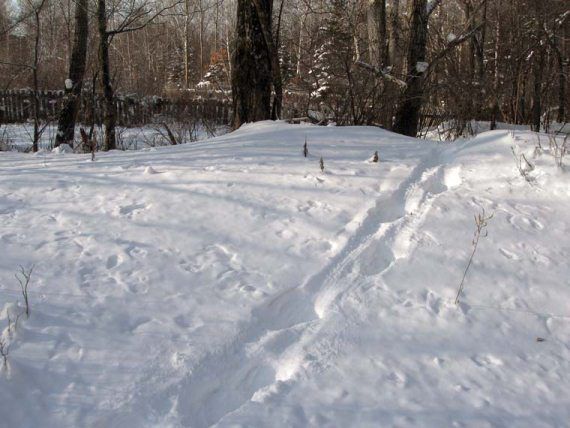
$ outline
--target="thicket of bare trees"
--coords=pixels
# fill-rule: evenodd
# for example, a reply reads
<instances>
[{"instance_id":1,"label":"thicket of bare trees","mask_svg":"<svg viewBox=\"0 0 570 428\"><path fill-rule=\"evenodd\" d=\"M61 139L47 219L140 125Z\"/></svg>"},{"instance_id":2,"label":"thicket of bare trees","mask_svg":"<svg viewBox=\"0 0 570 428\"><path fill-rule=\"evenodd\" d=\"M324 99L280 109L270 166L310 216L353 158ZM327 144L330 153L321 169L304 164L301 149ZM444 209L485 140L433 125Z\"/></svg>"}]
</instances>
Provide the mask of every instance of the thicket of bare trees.
<instances>
[{"instance_id":1,"label":"thicket of bare trees","mask_svg":"<svg viewBox=\"0 0 570 428\"><path fill-rule=\"evenodd\" d=\"M375 124L414 136L424 127L452 120L459 133L467 128L472 119L532 125L535 129L551 121L569 121L570 9L567 0L182 0L169 2L154 0L22 0L0 0L0 89L30 87L63 90L67 78L74 84L68 89L70 101L85 87L95 84L109 101L105 117L109 126L107 148L112 148L112 98L116 92L172 96L198 88L216 91L220 97L230 97L229 90L234 89L234 125L250 120L288 116L306 116L310 109L339 124ZM82 42L87 40L84 72L74 65ZM86 4L87 16L79 21L76 10ZM67 128L60 123L63 142L70 138ZM85 24L85 33L76 29ZM33 13L41 5L40 14Z\"/></svg>"}]
</instances>

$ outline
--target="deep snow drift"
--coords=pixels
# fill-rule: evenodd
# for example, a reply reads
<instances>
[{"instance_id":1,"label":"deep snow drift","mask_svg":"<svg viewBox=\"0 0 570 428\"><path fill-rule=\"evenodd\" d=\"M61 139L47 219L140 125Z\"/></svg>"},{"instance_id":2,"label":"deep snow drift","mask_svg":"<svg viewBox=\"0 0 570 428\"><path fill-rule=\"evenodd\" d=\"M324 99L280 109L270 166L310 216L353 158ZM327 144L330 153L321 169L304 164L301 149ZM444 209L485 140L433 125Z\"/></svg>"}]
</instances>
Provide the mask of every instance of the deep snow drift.
<instances>
[{"instance_id":1,"label":"deep snow drift","mask_svg":"<svg viewBox=\"0 0 570 428\"><path fill-rule=\"evenodd\" d=\"M405 138L374 128L338 128L265 122L204 142L130 153L98 154L95 163L86 155L0 153L0 319L3 341L9 345L8 365L0 374L0 425L24 427L94 426L99 427L217 427L480 426L534 427L567 425L570 418L570 177L569 173L556 168L545 138L543 153L534 158L535 134L503 131L484 133L471 141L444 144ZM474 227L473 216L484 210L493 216L470 269L459 306L452 303L470 253ZM6 326L23 304L14 272L34 264L30 286L31 316L10 333ZM528 183L517 171L511 146L535 164ZM301 153L306 137L310 154L306 160ZM381 163L369 162L376 149ZM325 172L319 171L319 157L324 158Z\"/></svg>"}]
</instances>

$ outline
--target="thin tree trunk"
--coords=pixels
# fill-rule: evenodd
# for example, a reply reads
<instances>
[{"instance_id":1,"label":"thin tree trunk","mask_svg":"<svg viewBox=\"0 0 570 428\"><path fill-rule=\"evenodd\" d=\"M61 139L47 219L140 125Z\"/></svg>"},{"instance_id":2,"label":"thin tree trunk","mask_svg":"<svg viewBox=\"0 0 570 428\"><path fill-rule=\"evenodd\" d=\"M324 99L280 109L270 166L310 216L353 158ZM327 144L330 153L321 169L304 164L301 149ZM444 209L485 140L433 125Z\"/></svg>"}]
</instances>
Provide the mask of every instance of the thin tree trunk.
<instances>
[{"instance_id":1,"label":"thin tree trunk","mask_svg":"<svg viewBox=\"0 0 570 428\"><path fill-rule=\"evenodd\" d=\"M200 77L201 77L205 70L204 63L204 25L205 13L202 5L202 1L200 0L199 4L200 8L199 33L199 46L200 52L199 59L200 69L199 73Z\"/></svg>"},{"instance_id":2,"label":"thin tree trunk","mask_svg":"<svg viewBox=\"0 0 570 428\"><path fill-rule=\"evenodd\" d=\"M501 15L500 10L501 4L501 0L497 0L496 8L496 12L494 57L493 95L492 119L490 129L494 131L497 127L497 122L500 111L499 100L499 92L500 72L499 65L501 41L501 32L500 21Z\"/></svg>"},{"instance_id":3,"label":"thin tree trunk","mask_svg":"<svg viewBox=\"0 0 570 428\"><path fill-rule=\"evenodd\" d=\"M105 137L103 147L104 151L112 150L116 149L116 107L114 101L114 93L111 80L109 53L109 42L110 36L107 31L106 0L98 0L98 16L99 46L99 58L101 69L101 81L105 102L104 115Z\"/></svg>"},{"instance_id":4,"label":"thin tree trunk","mask_svg":"<svg viewBox=\"0 0 570 428\"><path fill-rule=\"evenodd\" d=\"M533 74L533 92L532 115L532 126L535 132L540 132L541 127L542 105L542 98L543 76L545 65L545 52L543 44L544 20L543 8L538 3L535 5L536 45L534 53Z\"/></svg>"},{"instance_id":5,"label":"thin tree trunk","mask_svg":"<svg viewBox=\"0 0 570 428\"><path fill-rule=\"evenodd\" d=\"M186 89L188 89L190 84L190 33L190 7L189 0L185 0L184 33L183 53L184 55L184 84Z\"/></svg>"},{"instance_id":6,"label":"thin tree trunk","mask_svg":"<svg viewBox=\"0 0 570 428\"><path fill-rule=\"evenodd\" d=\"M75 125L80 103L83 80L86 66L88 34L88 0L77 0L75 14L75 32L71 57L69 67L68 82L66 82L64 103L59 118L55 146L62 144L68 144L73 147Z\"/></svg>"},{"instance_id":7,"label":"thin tree trunk","mask_svg":"<svg viewBox=\"0 0 570 428\"><path fill-rule=\"evenodd\" d=\"M479 37L477 40L476 52L477 64L477 74L480 82L482 85L485 77L485 47L487 31L487 24L486 24L488 12L488 4L487 0L484 0L481 21L483 25L478 33Z\"/></svg>"},{"instance_id":8,"label":"thin tree trunk","mask_svg":"<svg viewBox=\"0 0 570 428\"><path fill-rule=\"evenodd\" d=\"M41 26L40 15L44 2L43 2L34 10L35 22L34 58L32 71L33 77L33 105L34 125L32 151L34 152L38 152L40 135L39 126L39 112L40 108L38 76L39 58L40 43L41 37Z\"/></svg>"}]
</instances>

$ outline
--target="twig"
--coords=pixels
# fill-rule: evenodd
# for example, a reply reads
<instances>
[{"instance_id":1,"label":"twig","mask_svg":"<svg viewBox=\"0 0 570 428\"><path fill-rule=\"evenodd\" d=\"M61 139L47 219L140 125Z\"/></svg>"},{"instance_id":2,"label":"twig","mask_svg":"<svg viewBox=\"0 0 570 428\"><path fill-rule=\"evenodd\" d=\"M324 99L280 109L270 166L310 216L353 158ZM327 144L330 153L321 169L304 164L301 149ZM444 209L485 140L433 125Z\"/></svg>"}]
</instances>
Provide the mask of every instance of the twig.
<instances>
[{"instance_id":1,"label":"twig","mask_svg":"<svg viewBox=\"0 0 570 428\"><path fill-rule=\"evenodd\" d=\"M15 276L20 285L21 290L24 300L26 317L29 318L30 312L30 308L28 296L28 287L34 267L34 264L27 270L22 266L20 266L20 272L15 274Z\"/></svg>"},{"instance_id":2,"label":"twig","mask_svg":"<svg viewBox=\"0 0 570 428\"><path fill-rule=\"evenodd\" d=\"M0 338L0 355L3 359L3 366L6 370L7 366L7 360L9 352L9 344L2 338Z\"/></svg>"},{"instance_id":3,"label":"twig","mask_svg":"<svg viewBox=\"0 0 570 428\"><path fill-rule=\"evenodd\" d=\"M476 228L472 243L473 249L471 254L460 284L458 290L455 301L456 306L459 302L459 298L463 290L466 277L471 265L475 254L477 250L479 241L481 236L486 237L488 234L486 229L488 225L489 220L493 219L493 214L486 216L484 208L481 213L474 216Z\"/></svg>"}]
</instances>

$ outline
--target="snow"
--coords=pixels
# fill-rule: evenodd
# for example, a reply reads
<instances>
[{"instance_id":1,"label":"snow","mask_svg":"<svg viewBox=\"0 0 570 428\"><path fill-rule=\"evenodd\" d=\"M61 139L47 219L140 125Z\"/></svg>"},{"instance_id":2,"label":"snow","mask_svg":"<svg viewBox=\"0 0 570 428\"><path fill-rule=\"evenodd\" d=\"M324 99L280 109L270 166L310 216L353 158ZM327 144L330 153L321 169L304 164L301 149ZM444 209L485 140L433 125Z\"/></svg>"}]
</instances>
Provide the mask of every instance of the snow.
<instances>
[{"instance_id":1,"label":"snow","mask_svg":"<svg viewBox=\"0 0 570 428\"><path fill-rule=\"evenodd\" d=\"M67 144L61 144L60 146L56 147L53 149L52 150L53 153L61 154L68 153L73 153L73 150L71 146Z\"/></svg>"},{"instance_id":2,"label":"snow","mask_svg":"<svg viewBox=\"0 0 570 428\"><path fill-rule=\"evenodd\" d=\"M425 73L429 67L429 63L425 62L417 62L415 67L417 72L420 73Z\"/></svg>"},{"instance_id":3,"label":"snow","mask_svg":"<svg viewBox=\"0 0 570 428\"><path fill-rule=\"evenodd\" d=\"M35 266L30 286L31 318L20 320L15 334L2 333L10 345L7 368L0 373L0 410L5 426L205 427L316 426L512 426L523 427L564 426L570 418L570 278L568 274L570 190L568 172L556 167L545 136L542 152L535 156L536 135L529 132L492 131L454 144L415 140L370 127L323 127L262 122L214 139L191 144L129 152L98 153L94 163L89 155L0 153L0 325L23 304L14 275L19 266ZM470 253L476 213L493 213L486 238L482 236L458 306L453 301ZM512 145L533 163L533 185L521 177L512 158ZM380 163L368 161L377 149ZM310 157L301 155L305 138ZM319 170L319 157L324 157L325 173Z\"/></svg>"}]
</instances>

